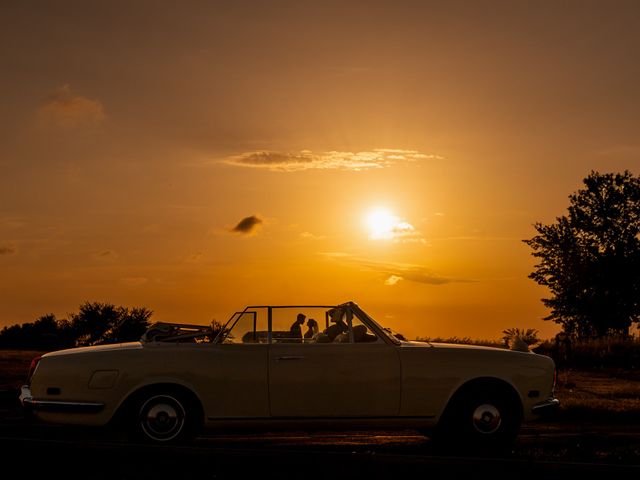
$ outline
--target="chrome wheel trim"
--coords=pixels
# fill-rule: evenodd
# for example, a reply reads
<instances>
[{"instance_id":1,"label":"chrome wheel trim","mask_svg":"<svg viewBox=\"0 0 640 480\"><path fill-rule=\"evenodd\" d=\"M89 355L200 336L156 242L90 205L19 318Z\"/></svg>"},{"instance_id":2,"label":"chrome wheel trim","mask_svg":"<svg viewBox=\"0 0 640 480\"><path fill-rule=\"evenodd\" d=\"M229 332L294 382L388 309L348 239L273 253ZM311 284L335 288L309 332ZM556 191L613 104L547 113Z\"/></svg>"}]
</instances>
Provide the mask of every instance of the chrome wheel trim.
<instances>
[{"instance_id":1,"label":"chrome wheel trim","mask_svg":"<svg viewBox=\"0 0 640 480\"><path fill-rule=\"evenodd\" d=\"M491 434L496 432L501 426L502 420L500 412L494 405L488 404L482 404L475 409L472 416L473 425L476 430L477 431L482 434Z\"/></svg>"},{"instance_id":2,"label":"chrome wheel trim","mask_svg":"<svg viewBox=\"0 0 640 480\"><path fill-rule=\"evenodd\" d=\"M142 430L146 436L155 441L169 441L177 437L183 429L185 421L185 411L181 403L174 397L167 395L157 395L148 399L142 406L139 412L139 423Z\"/></svg>"}]
</instances>

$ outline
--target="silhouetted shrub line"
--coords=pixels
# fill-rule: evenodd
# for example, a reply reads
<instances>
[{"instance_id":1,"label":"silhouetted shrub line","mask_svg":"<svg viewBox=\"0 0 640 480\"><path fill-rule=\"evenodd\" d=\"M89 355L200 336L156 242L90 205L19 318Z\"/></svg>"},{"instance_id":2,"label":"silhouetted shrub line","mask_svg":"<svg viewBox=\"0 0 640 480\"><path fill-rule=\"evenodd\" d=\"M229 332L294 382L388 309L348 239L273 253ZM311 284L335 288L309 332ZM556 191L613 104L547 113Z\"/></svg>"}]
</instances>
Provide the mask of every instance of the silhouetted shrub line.
<instances>
[{"instance_id":1,"label":"silhouetted shrub line","mask_svg":"<svg viewBox=\"0 0 640 480\"><path fill-rule=\"evenodd\" d=\"M598 339L572 340L561 336L556 339L542 341L538 346L531 348L533 352L551 357L554 361L558 369L574 368L586 369L619 368L629 370L635 370L640 368L640 338L632 336L608 337ZM491 340L482 340L456 337L442 338L419 337L415 340L436 343L444 343L465 344L501 348L508 348L507 341Z\"/></svg>"},{"instance_id":2,"label":"silhouetted shrub line","mask_svg":"<svg viewBox=\"0 0 640 480\"><path fill-rule=\"evenodd\" d=\"M604 338L575 341L566 339L562 341L546 341L534 349L534 352L549 356L554 360L558 369L571 368L587 369L618 368L633 370L640 368L640 339L633 337L606 337Z\"/></svg>"},{"instance_id":3,"label":"silhouetted shrub line","mask_svg":"<svg viewBox=\"0 0 640 480\"><path fill-rule=\"evenodd\" d=\"M98 302L86 302L79 306L79 313L70 313L66 319L57 319L54 314L47 314L40 317L34 322L14 325L3 328L0 332L0 349L36 350L47 351L78 346L126 342L139 340L149 326L151 317L153 312L145 307L135 307L131 308Z\"/></svg>"}]
</instances>

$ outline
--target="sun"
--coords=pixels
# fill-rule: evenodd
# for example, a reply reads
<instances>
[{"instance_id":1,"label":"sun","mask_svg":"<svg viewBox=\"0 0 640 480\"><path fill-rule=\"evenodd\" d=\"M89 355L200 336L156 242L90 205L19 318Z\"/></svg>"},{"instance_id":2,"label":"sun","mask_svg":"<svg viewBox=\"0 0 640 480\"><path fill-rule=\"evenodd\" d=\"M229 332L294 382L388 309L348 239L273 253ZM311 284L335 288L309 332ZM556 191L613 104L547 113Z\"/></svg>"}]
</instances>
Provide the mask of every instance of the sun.
<instances>
[{"instance_id":1,"label":"sun","mask_svg":"<svg viewBox=\"0 0 640 480\"><path fill-rule=\"evenodd\" d=\"M400 219L390 210L384 207L378 207L369 212L366 217L366 223L369 230L369 238L372 240L389 240L394 238L396 229L400 223Z\"/></svg>"}]
</instances>

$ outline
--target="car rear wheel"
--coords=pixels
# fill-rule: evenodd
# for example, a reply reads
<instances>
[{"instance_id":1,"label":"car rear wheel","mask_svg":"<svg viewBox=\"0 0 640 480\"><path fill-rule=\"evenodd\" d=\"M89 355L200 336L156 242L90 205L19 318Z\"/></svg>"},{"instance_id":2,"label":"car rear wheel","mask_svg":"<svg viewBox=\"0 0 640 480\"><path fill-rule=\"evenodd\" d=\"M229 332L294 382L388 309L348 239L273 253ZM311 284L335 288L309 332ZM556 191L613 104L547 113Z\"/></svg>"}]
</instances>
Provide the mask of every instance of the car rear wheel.
<instances>
[{"instance_id":1,"label":"car rear wheel","mask_svg":"<svg viewBox=\"0 0 640 480\"><path fill-rule=\"evenodd\" d=\"M198 428L197 413L194 407L186 397L175 392L153 392L141 397L134 408L135 418L134 430L138 437L144 441L155 443L179 443L193 439L196 435Z\"/></svg>"}]
</instances>

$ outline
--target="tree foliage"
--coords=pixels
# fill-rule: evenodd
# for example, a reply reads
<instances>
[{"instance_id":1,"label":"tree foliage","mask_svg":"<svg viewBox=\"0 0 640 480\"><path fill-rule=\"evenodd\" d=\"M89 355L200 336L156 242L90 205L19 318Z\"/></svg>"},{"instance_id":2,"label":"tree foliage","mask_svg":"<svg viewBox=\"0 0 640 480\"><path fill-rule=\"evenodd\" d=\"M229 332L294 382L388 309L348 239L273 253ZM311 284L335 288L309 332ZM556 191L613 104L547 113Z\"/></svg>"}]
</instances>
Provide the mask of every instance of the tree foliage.
<instances>
[{"instance_id":1,"label":"tree foliage","mask_svg":"<svg viewBox=\"0 0 640 480\"><path fill-rule=\"evenodd\" d=\"M32 323L17 324L3 328L0 332L0 348L44 350L73 346L73 342L68 337L68 331L65 324L56 319L55 315L51 314L47 314L40 317Z\"/></svg>"},{"instance_id":2,"label":"tree foliage","mask_svg":"<svg viewBox=\"0 0 640 480\"><path fill-rule=\"evenodd\" d=\"M601 337L614 334L628 335L632 323L640 321L640 177L634 177L630 172L602 174L592 171L583 181L585 187L569 196L570 204L567 215L557 218L555 223L547 225L537 222L534 226L539 234L524 242L532 248L534 257L540 260L529 277L550 289L552 296L541 301L552 311L545 319L561 324L566 333L581 338Z\"/></svg>"},{"instance_id":3,"label":"tree foliage","mask_svg":"<svg viewBox=\"0 0 640 480\"><path fill-rule=\"evenodd\" d=\"M0 331L0 348L51 350L76 346L115 343L138 340L149 326L152 311L144 307L138 307L130 308L107 303L93 302L86 302L79 306L79 312L69 314L68 319L58 319L52 314L43 315L34 322L6 327Z\"/></svg>"},{"instance_id":4,"label":"tree foliage","mask_svg":"<svg viewBox=\"0 0 640 480\"><path fill-rule=\"evenodd\" d=\"M139 339L148 327L152 311L142 307L128 308L107 303L93 302L86 302L79 307L79 312L70 315L70 326L78 345L90 345L108 343L115 343Z\"/></svg>"}]
</instances>

